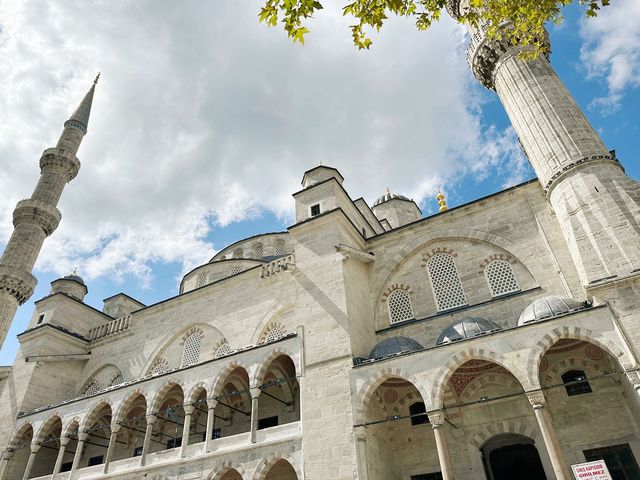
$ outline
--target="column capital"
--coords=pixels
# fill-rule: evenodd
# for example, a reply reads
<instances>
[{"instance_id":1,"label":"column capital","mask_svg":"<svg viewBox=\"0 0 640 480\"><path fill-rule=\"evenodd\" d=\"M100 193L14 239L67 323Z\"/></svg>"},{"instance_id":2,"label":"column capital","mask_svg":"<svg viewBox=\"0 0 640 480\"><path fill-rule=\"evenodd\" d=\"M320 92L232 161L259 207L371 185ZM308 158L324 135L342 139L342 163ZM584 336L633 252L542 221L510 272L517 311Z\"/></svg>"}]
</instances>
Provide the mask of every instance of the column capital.
<instances>
[{"instance_id":1,"label":"column capital","mask_svg":"<svg viewBox=\"0 0 640 480\"><path fill-rule=\"evenodd\" d=\"M441 428L445 421L445 415L443 411L442 410L438 410L436 411L428 412L427 414L433 429L436 429Z\"/></svg>"},{"instance_id":2,"label":"column capital","mask_svg":"<svg viewBox=\"0 0 640 480\"><path fill-rule=\"evenodd\" d=\"M250 392L252 399L257 399L260 395L262 391L259 387L250 387Z\"/></svg>"},{"instance_id":3,"label":"column capital","mask_svg":"<svg viewBox=\"0 0 640 480\"><path fill-rule=\"evenodd\" d=\"M2 452L1 459L4 460L9 460L14 457L15 451L15 450L11 448L7 448Z\"/></svg>"},{"instance_id":4,"label":"column capital","mask_svg":"<svg viewBox=\"0 0 640 480\"><path fill-rule=\"evenodd\" d=\"M68 445L69 441L70 441L70 437L66 436L61 436L59 440L61 446L65 446Z\"/></svg>"},{"instance_id":5,"label":"column capital","mask_svg":"<svg viewBox=\"0 0 640 480\"><path fill-rule=\"evenodd\" d=\"M120 430L122 426L121 424L115 423L116 424L111 424L110 428L111 430L111 434L117 434Z\"/></svg>"},{"instance_id":6,"label":"column capital","mask_svg":"<svg viewBox=\"0 0 640 480\"><path fill-rule=\"evenodd\" d=\"M527 397L534 410L544 408L546 404L546 401L543 390L534 390L536 391L526 392Z\"/></svg>"},{"instance_id":7,"label":"column capital","mask_svg":"<svg viewBox=\"0 0 640 480\"><path fill-rule=\"evenodd\" d=\"M34 454L38 452L40 449L42 445L39 443L32 443L30 446L30 452Z\"/></svg>"},{"instance_id":8,"label":"column capital","mask_svg":"<svg viewBox=\"0 0 640 480\"><path fill-rule=\"evenodd\" d=\"M146 419L147 425L151 425L155 423L157 421L158 417L154 414L152 413L153 414L148 414L146 415Z\"/></svg>"},{"instance_id":9,"label":"column capital","mask_svg":"<svg viewBox=\"0 0 640 480\"><path fill-rule=\"evenodd\" d=\"M208 409L215 409L218 403L218 400L215 398L207 398L206 402L207 402Z\"/></svg>"},{"instance_id":10,"label":"column capital","mask_svg":"<svg viewBox=\"0 0 640 480\"><path fill-rule=\"evenodd\" d=\"M185 404L184 403L183 408L185 415L190 415L192 414L194 410L194 406L191 404Z\"/></svg>"},{"instance_id":11,"label":"column capital","mask_svg":"<svg viewBox=\"0 0 640 480\"><path fill-rule=\"evenodd\" d=\"M79 432L78 435L78 441L83 441L83 442L87 440L89 436L89 433L85 432Z\"/></svg>"}]
</instances>

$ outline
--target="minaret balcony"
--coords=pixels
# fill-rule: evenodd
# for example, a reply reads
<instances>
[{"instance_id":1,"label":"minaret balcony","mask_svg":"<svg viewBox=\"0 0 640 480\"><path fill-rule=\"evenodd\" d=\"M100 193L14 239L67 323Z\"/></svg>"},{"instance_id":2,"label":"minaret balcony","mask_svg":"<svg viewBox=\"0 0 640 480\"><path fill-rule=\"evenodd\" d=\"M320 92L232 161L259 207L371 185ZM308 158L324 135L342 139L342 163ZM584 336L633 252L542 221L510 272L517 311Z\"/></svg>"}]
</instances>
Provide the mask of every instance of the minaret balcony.
<instances>
[{"instance_id":1,"label":"minaret balcony","mask_svg":"<svg viewBox=\"0 0 640 480\"><path fill-rule=\"evenodd\" d=\"M4 291L15 297L21 305L27 301L31 296L37 283L36 278L27 271L14 267L6 265L0 265L0 291Z\"/></svg>"},{"instance_id":2,"label":"minaret balcony","mask_svg":"<svg viewBox=\"0 0 640 480\"><path fill-rule=\"evenodd\" d=\"M64 149L56 147L45 149L40 160L41 173L43 173L50 168L62 170L65 174L67 178L67 182L73 180L78 174L80 167L80 162L72 153Z\"/></svg>"},{"instance_id":3,"label":"minaret balcony","mask_svg":"<svg viewBox=\"0 0 640 480\"><path fill-rule=\"evenodd\" d=\"M45 202L33 199L26 199L18 202L13 213L13 222L14 226L24 223L34 224L40 226L48 237L57 228L61 219L61 213L56 207Z\"/></svg>"}]
</instances>

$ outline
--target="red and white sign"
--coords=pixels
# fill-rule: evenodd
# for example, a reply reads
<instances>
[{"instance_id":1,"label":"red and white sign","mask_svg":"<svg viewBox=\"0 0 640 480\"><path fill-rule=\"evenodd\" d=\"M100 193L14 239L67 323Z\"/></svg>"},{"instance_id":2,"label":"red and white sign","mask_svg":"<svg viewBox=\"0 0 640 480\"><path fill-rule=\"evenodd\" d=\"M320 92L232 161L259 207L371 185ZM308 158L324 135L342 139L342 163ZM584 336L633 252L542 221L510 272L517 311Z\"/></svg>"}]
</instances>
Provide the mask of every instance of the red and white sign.
<instances>
[{"instance_id":1,"label":"red and white sign","mask_svg":"<svg viewBox=\"0 0 640 480\"><path fill-rule=\"evenodd\" d=\"M578 464L571 466L574 476L576 480L613 480L603 459L596 461Z\"/></svg>"}]
</instances>

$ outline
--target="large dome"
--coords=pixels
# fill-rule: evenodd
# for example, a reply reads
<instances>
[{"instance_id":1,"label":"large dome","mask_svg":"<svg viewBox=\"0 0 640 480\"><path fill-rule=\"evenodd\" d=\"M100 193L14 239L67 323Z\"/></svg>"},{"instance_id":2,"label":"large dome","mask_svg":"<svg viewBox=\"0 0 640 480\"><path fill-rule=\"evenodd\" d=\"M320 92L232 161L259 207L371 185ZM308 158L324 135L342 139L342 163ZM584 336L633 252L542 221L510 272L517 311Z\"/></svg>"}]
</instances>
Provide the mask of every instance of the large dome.
<instances>
[{"instance_id":1,"label":"large dome","mask_svg":"<svg viewBox=\"0 0 640 480\"><path fill-rule=\"evenodd\" d=\"M584 303L576 300L555 295L551 295L536 300L526 307L521 314L518 320L519 326L529 323L534 322L564 314L583 309L588 306Z\"/></svg>"},{"instance_id":2,"label":"large dome","mask_svg":"<svg viewBox=\"0 0 640 480\"><path fill-rule=\"evenodd\" d=\"M380 342L374 347L369 355L370 359L384 358L398 353L418 351L423 349L422 345L413 339L401 336L397 336L386 339Z\"/></svg>"},{"instance_id":3,"label":"large dome","mask_svg":"<svg viewBox=\"0 0 640 480\"><path fill-rule=\"evenodd\" d=\"M437 340L436 345L438 345L473 338L480 335L497 331L502 330L500 326L493 322L480 317L468 317L455 322L443 330Z\"/></svg>"},{"instance_id":4,"label":"large dome","mask_svg":"<svg viewBox=\"0 0 640 480\"><path fill-rule=\"evenodd\" d=\"M411 201L408 197L401 195L393 193L388 189L387 189L384 194L380 197L374 202L373 206L376 206L393 199L397 199L407 201Z\"/></svg>"}]
</instances>

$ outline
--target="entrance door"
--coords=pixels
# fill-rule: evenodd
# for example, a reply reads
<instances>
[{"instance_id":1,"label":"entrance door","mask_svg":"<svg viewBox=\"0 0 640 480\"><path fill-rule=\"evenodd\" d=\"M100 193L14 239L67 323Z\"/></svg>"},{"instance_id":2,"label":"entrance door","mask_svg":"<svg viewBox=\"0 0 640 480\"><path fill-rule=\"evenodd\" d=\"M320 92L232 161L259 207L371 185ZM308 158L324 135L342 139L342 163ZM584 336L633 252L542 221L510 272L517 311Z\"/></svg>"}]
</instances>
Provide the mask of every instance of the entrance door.
<instances>
[{"instance_id":1,"label":"entrance door","mask_svg":"<svg viewBox=\"0 0 640 480\"><path fill-rule=\"evenodd\" d=\"M589 450L584 451L586 461L604 460L613 479L614 480L640 480L640 469L628 444L617 445Z\"/></svg>"},{"instance_id":2,"label":"entrance door","mask_svg":"<svg viewBox=\"0 0 640 480\"><path fill-rule=\"evenodd\" d=\"M482 448L483 458L488 480L546 480L546 476L537 450L532 439L528 437L516 434L500 434L491 438Z\"/></svg>"}]
</instances>

